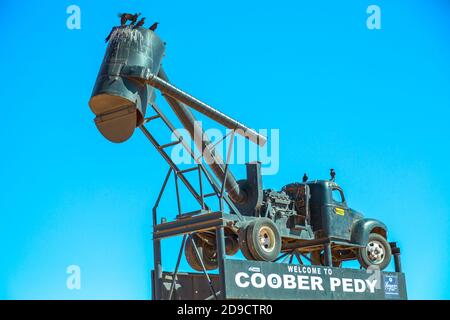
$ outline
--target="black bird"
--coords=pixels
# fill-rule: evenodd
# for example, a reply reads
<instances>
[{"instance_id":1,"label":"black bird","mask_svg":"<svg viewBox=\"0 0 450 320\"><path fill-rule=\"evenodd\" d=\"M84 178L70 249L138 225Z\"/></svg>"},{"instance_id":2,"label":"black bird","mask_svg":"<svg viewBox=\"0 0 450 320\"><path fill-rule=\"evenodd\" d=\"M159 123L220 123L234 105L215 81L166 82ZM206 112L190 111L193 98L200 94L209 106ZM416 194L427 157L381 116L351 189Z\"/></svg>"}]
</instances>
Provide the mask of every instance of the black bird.
<instances>
[{"instance_id":1,"label":"black bird","mask_svg":"<svg viewBox=\"0 0 450 320\"><path fill-rule=\"evenodd\" d=\"M144 17L140 19L135 26L135 28L138 28L143 26L145 22L145 17Z\"/></svg>"},{"instance_id":2,"label":"black bird","mask_svg":"<svg viewBox=\"0 0 450 320\"><path fill-rule=\"evenodd\" d=\"M133 15L128 13L119 13L118 16L120 17L121 21L121 26L125 26L127 22Z\"/></svg>"},{"instance_id":3,"label":"black bird","mask_svg":"<svg viewBox=\"0 0 450 320\"><path fill-rule=\"evenodd\" d=\"M121 26L125 26L128 21L131 21L131 24L129 25L133 25L136 22L138 18L141 14L142 13L137 13L133 15L134 14L127 13L123 13L118 15L121 19Z\"/></svg>"},{"instance_id":4,"label":"black bird","mask_svg":"<svg viewBox=\"0 0 450 320\"><path fill-rule=\"evenodd\" d=\"M306 173L304 173L302 180L303 183L306 183L308 181L308 177Z\"/></svg>"},{"instance_id":5,"label":"black bird","mask_svg":"<svg viewBox=\"0 0 450 320\"><path fill-rule=\"evenodd\" d=\"M157 22L156 22L150 26L149 29L149 30L154 31L155 31L159 23Z\"/></svg>"},{"instance_id":6,"label":"black bird","mask_svg":"<svg viewBox=\"0 0 450 320\"><path fill-rule=\"evenodd\" d=\"M136 13L131 17L133 18L129 19L131 21L130 25L134 25L136 22L138 18L141 14L142 13Z\"/></svg>"},{"instance_id":7,"label":"black bird","mask_svg":"<svg viewBox=\"0 0 450 320\"><path fill-rule=\"evenodd\" d=\"M334 170L335 169L330 169L331 182L332 181L336 180L335 179L335 176L336 174Z\"/></svg>"}]
</instances>

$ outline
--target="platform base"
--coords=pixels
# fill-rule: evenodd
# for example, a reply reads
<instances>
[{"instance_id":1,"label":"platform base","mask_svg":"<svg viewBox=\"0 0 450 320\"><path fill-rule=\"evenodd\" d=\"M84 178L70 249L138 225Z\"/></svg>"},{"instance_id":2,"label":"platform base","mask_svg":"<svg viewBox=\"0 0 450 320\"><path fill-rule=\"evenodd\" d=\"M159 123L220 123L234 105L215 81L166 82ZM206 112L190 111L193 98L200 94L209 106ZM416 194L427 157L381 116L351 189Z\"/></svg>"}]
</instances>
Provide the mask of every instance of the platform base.
<instances>
[{"instance_id":1,"label":"platform base","mask_svg":"<svg viewBox=\"0 0 450 320\"><path fill-rule=\"evenodd\" d=\"M406 283L404 273L392 272L382 272L375 270L364 270L315 266L240 260L233 260L225 259L225 291L221 286L219 274L210 274L212 285L217 296L226 299L301 300L384 300L388 299L403 300L407 299ZM181 300L200 300L213 298L209 284L202 273L178 273L172 299ZM162 299L168 299L173 277L171 273L163 272Z\"/></svg>"}]
</instances>

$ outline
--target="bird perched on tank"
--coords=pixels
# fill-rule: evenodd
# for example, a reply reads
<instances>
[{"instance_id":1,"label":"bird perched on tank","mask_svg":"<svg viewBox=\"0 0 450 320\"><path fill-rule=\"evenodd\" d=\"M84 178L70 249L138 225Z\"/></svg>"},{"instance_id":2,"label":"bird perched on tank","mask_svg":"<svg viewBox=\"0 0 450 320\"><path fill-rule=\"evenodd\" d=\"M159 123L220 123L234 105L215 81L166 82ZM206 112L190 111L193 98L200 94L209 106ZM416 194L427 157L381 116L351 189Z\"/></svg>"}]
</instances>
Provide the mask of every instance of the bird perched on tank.
<instances>
[{"instance_id":1,"label":"bird perched on tank","mask_svg":"<svg viewBox=\"0 0 450 320\"><path fill-rule=\"evenodd\" d=\"M336 180L335 179L335 176L336 174L334 170L335 169L330 169L331 182L332 181Z\"/></svg>"},{"instance_id":2,"label":"bird perched on tank","mask_svg":"<svg viewBox=\"0 0 450 320\"><path fill-rule=\"evenodd\" d=\"M302 180L303 184L304 183L308 181L308 177L306 173L304 173Z\"/></svg>"},{"instance_id":3,"label":"bird perched on tank","mask_svg":"<svg viewBox=\"0 0 450 320\"><path fill-rule=\"evenodd\" d=\"M118 16L120 17L121 21L121 26L125 26L128 21L131 21L130 25L134 25L135 24L138 18L141 14L142 13L129 14L131 13L119 13Z\"/></svg>"},{"instance_id":4,"label":"bird perched on tank","mask_svg":"<svg viewBox=\"0 0 450 320\"><path fill-rule=\"evenodd\" d=\"M140 19L134 27L134 28L138 28L143 26L145 22L145 17L144 17Z\"/></svg>"},{"instance_id":5,"label":"bird perched on tank","mask_svg":"<svg viewBox=\"0 0 450 320\"><path fill-rule=\"evenodd\" d=\"M154 31L155 31L159 23L157 22L153 23L149 28L149 30Z\"/></svg>"}]
</instances>

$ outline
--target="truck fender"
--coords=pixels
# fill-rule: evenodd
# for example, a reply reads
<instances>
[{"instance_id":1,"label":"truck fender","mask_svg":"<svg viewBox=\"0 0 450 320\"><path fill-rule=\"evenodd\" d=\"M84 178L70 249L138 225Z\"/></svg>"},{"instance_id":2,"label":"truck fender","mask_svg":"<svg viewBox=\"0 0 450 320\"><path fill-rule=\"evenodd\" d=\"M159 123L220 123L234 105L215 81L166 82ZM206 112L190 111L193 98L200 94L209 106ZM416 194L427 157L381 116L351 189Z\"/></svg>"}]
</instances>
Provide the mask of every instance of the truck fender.
<instances>
[{"instance_id":1,"label":"truck fender","mask_svg":"<svg viewBox=\"0 0 450 320\"><path fill-rule=\"evenodd\" d=\"M367 244L368 240L369 234L373 232L380 234L386 238L387 238L387 228L385 224L380 221L375 219L366 218L364 219L360 219L353 223L351 231L351 242L364 246Z\"/></svg>"}]
</instances>

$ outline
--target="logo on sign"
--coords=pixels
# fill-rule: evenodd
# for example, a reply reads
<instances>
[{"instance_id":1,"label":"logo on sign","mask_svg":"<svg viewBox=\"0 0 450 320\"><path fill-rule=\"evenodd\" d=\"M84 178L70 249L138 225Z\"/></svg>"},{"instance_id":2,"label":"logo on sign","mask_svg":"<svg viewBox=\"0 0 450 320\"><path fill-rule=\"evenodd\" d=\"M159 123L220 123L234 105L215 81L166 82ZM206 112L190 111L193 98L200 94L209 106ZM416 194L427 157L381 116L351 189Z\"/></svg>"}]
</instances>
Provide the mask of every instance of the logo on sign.
<instances>
[{"instance_id":1,"label":"logo on sign","mask_svg":"<svg viewBox=\"0 0 450 320\"><path fill-rule=\"evenodd\" d=\"M247 269L251 272L261 272L260 268L258 267L250 267Z\"/></svg>"},{"instance_id":2,"label":"logo on sign","mask_svg":"<svg viewBox=\"0 0 450 320\"><path fill-rule=\"evenodd\" d=\"M386 275L384 281L384 287L385 295L399 295L399 292L398 279L396 275Z\"/></svg>"}]
</instances>

